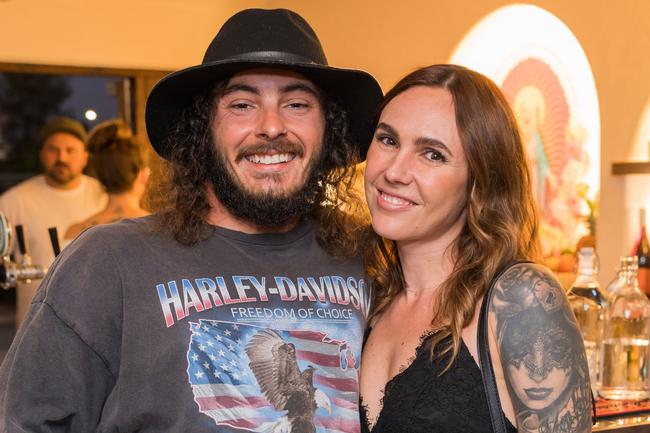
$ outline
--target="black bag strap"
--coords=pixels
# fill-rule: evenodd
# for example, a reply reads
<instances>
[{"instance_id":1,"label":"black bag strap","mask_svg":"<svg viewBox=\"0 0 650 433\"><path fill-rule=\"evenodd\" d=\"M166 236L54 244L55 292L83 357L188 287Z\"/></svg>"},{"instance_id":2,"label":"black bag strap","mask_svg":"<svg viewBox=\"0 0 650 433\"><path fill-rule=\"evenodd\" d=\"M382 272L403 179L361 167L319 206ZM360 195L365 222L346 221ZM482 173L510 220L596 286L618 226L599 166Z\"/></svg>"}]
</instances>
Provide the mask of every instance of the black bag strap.
<instances>
[{"instance_id":1,"label":"black bag strap","mask_svg":"<svg viewBox=\"0 0 650 433\"><path fill-rule=\"evenodd\" d=\"M494 433L507 433L506 422L501 405L495 377L489 349L488 336L488 316L489 300L497 280L506 271L515 264L524 263L530 263L530 261L511 261L497 273L491 282L488 290L483 299L480 312L478 327L478 352L484 388L487 400L492 426Z\"/></svg>"}]
</instances>

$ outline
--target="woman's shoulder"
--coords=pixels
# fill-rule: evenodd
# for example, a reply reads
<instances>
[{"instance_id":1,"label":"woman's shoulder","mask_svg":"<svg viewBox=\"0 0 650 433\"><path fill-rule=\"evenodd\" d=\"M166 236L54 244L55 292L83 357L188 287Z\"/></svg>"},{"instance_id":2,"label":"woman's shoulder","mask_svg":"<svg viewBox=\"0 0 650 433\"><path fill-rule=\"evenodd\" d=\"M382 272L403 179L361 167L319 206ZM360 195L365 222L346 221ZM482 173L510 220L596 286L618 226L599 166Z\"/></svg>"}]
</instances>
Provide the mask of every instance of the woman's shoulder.
<instances>
[{"instance_id":1,"label":"woman's shoulder","mask_svg":"<svg viewBox=\"0 0 650 433\"><path fill-rule=\"evenodd\" d=\"M543 265L532 262L520 262L507 267L496 279L490 300L492 309L498 311L502 308L514 308L519 312L533 306L538 306L549 312L568 307L565 291L553 272Z\"/></svg>"},{"instance_id":2,"label":"woman's shoulder","mask_svg":"<svg viewBox=\"0 0 650 433\"><path fill-rule=\"evenodd\" d=\"M143 209L139 209L126 213L119 213L109 209L105 209L82 221L71 225L66 231L64 238L70 240L75 238L84 231L89 228L98 225L113 223L125 219L141 218L151 215L150 212Z\"/></svg>"},{"instance_id":3,"label":"woman's shoulder","mask_svg":"<svg viewBox=\"0 0 650 433\"><path fill-rule=\"evenodd\" d=\"M519 426L533 424L544 427L544 431L556 431L557 426L568 426L561 431L587 432L591 425L591 397L589 385L589 373L581 334L563 288L552 272L542 265L533 263L521 263L511 266L497 278L490 299L490 314L492 318L502 371Z\"/></svg>"},{"instance_id":4,"label":"woman's shoulder","mask_svg":"<svg viewBox=\"0 0 650 433\"><path fill-rule=\"evenodd\" d=\"M97 224L97 220L98 216L102 214L103 210L97 213L92 215L84 220L80 222L75 223L69 226L66 230L64 235L64 239L68 241L74 239L85 230L90 227Z\"/></svg>"}]
</instances>

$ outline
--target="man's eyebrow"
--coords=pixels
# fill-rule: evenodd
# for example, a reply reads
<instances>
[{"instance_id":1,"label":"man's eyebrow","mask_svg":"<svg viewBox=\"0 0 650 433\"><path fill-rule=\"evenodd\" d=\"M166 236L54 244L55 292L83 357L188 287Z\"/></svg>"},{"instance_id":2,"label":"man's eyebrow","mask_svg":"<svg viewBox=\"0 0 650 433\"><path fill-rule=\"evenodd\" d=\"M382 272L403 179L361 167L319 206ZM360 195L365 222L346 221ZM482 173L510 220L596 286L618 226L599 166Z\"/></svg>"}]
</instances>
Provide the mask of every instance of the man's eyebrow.
<instances>
[{"instance_id":1,"label":"man's eyebrow","mask_svg":"<svg viewBox=\"0 0 650 433\"><path fill-rule=\"evenodd\" d=\"M303 91L309 93L315 97L320 99L320 93L313 87L306 84L298 83L294 83L285 86L281 88L281 93L286 93L296 91Z\"/></svg>"},{"instance_id":2,"label":"man's eyebrow","mask_svg":"<svg viewBox=\"0 0 650 433\"><path fill-rule=\"evenodd\" d=\"M225 96L231 93L238 91L240 91L252 93L256 95L259 95L260 93L258 89L249 85L243 84L235 84L237 83L229 85L222 91L222 96Z\"/></svg>"}]
</instances>

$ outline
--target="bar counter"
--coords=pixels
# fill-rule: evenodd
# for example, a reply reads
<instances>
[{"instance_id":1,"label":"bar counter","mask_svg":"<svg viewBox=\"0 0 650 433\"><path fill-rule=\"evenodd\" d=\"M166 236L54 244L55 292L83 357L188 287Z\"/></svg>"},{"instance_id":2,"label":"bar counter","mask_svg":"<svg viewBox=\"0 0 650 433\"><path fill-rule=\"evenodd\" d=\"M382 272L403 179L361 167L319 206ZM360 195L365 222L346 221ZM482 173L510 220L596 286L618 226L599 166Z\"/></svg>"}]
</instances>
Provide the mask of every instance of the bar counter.
<instances>
[{"instance_id":1,"label":"bar counter","mask_svg":"<svg viewBox=\"0 0 650 433\"><path fill-rule=\"evenodd\" d=\"M635 414L598 420L598 421L593 428L593 432L624 433L650 433L650 413L646 412L645 413Z\"/></svg>"}]
</instances>

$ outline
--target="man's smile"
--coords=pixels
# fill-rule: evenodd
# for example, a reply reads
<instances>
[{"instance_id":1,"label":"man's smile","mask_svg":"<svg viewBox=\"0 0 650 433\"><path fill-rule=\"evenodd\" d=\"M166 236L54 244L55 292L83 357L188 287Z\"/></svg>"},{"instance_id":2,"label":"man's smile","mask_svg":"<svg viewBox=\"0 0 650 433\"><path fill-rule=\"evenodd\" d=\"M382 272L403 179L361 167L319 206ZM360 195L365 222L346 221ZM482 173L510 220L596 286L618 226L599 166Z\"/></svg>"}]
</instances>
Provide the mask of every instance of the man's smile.
<instances>
[{"instance_id":1,"label":"man's smile","mask_svg":"<svg viewBox=\"0 0 650 433\"><path fill-rule=\"evenodd\" d=\"M248 161L256 164L269 165L274 164L285 163L291 161L295 158L295 154L291 153L280 153L276 154L255 154L244 157Z\"/></svg>"}]
</instances>

